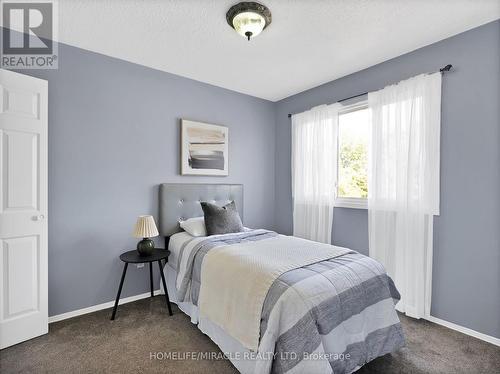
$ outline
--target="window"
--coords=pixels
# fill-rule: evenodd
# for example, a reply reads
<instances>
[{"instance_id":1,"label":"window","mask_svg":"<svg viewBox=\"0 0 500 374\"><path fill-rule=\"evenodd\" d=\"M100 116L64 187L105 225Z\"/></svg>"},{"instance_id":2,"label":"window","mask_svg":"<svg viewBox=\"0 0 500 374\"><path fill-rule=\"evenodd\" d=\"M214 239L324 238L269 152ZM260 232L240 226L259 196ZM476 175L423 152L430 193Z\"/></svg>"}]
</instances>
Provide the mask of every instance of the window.
<instances>
[{"instance_id":1,"label":"window","mask_svg":"<svg viewBox=\"0 0 500 374\"><path fill-rule=\"evenodd\" d=\"M339 113L338 132L337 186L335 206L341 207L358 208L367 208L368 186L367 180L368 156L369 126L369 114L366 101L348 106Z\"/></svg>"}]
</instances>

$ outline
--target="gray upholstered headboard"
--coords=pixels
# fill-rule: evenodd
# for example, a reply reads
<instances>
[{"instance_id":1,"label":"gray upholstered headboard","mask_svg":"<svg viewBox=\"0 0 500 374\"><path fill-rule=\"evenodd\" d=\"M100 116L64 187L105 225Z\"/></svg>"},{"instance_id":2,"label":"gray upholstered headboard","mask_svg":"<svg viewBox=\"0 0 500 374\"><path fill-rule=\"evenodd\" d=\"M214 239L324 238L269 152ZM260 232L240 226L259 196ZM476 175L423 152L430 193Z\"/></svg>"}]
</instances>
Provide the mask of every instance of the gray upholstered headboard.
<instances>
[{"instance_id":1,"label":"gray upholstered headboard","mask_svg":"<svg viewBox=\"0 0 500 374\"><path fill-rule=\"evenodd\" d=\"M159 195L159 221L160 235L167 237L181 231L179 225L179 221L194 217L203 216L203 212L201 208L200 202L203 201L211 202L220 205L224 205L233 200L235 201L239 213L243 221L243 185L237 184L177 184L166 183L160 184Z\"/></svg>"}]
</instances>

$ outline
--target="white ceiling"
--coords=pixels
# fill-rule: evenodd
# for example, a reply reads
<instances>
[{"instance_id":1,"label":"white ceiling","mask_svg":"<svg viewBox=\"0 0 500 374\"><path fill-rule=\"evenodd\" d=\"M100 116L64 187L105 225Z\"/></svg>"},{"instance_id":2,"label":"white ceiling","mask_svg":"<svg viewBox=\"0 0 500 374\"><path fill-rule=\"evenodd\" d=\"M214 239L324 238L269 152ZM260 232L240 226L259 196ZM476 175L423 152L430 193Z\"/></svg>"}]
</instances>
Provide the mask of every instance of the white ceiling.
<instances>
[{"instance_id":1,"label":"white ceiling","mask_svg":"<svg viewBox=\"0 0 500 374\"><path fill-rule=\"evenodd\" d=\"M500 18L500 0L261 0L272 12L272 24L259 36L248 42L228 26L224 14L237 0L59 0L59 39L64 43L262 98L275 101L365 68L494 20Z\"/></svg>"}]
</instances>

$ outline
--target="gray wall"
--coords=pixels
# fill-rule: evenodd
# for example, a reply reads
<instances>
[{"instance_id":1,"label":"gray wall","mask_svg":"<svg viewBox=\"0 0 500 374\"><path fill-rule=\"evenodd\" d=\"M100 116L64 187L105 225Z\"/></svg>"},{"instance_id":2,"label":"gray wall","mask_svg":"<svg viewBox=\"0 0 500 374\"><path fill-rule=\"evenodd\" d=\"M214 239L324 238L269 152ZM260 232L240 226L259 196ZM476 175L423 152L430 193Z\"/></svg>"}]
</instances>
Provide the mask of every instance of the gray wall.
<instances>
[{"instance_id":1,"label":"gray wall","mask_svg":"<svg viewBox=\"0 0 500 374\"><path fill-rule=\"evenodd\" d=\"M243 183L245 191L244 223L248 226L274 228L274 108L273 103L65 45L60 45L59 69L52 71L20 71L49 80L49 314L53 315L114 300L122 269L118 256L123 250L134 249L137 241L131 235L137 216L143 214L157 215L157 185L162 182L221 183ZM179 175L180 117L229 126L229 177L196 177ZM148 268L138 269L130 266L123 292L124 297L148 291Z\"/></svg>"},{"instance_id":2,"label":"gray wall","mask_svg":"<svg viewBox=\"0 0 500 374\"><path fill-rule=\"evenodd\" d=\"M421 73L435 70L449 63L454 64L454 70L444 76L442 96L441 187L441 215L435 218L434 231L434 245L432 315L495 337L500 338L500 103L500 20L491 23L337 80L282 100L276 104L276 229L284 233L292 233L292 209L290 183L290 121L286 114L300 112L319 104L330 103L358 93L379 89L389 84ZM336 208L334 214L334 243L356 249L368 254L367 211Z\"/></svg>"}]
</instances>

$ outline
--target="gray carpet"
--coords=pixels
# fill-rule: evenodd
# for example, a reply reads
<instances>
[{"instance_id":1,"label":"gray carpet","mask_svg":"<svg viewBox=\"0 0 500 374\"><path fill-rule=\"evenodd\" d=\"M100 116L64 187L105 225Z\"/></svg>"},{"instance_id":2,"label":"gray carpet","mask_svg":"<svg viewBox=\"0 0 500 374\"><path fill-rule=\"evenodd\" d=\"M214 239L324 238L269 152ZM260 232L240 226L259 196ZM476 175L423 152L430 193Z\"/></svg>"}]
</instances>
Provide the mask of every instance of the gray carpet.
<instances>
[{"instance_id":1,"label":"gray carpet","mask_svg":"<svg viewBox=\"0 0 500 374\"><path fill-rule=\"evenodd\" d=\"M174 316L168 317L163 297L155 297L120 306L115 321L109 321L110 309L51 324L49 334L0 351L0 370L1 374L20 373L236 373L235 369L228 360L177 360L161 359L162 352L220 352L217 346L191 323L188 317L174 307ZM425 321L417 321L401 316L408 346L397 353L379 358L364 366L358 373L498 373L500 368L500 348L476 339ZM155 351L159 359L149 358Z\"/></svg>"}]
</instances>

